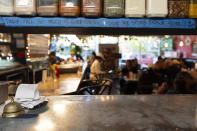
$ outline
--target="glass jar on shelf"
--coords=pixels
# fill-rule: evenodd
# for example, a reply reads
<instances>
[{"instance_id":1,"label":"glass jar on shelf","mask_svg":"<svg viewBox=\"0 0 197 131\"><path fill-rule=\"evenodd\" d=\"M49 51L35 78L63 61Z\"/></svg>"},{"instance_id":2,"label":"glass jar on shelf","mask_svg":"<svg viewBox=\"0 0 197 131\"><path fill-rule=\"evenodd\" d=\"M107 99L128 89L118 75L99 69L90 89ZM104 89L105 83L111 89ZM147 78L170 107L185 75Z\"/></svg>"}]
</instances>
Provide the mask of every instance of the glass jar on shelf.
<instances>
[{"instance_id":1,"label":"glass jar on shelf","mask_svg":"<svg viewBox=\"0 0 197 131\"><path fill-rule=\"evenodd\" d=\"M144 17L145 15L145 0L136 0L138 1L134 0L125 0L125 17Z\"/></svg>"},{"instance_id":2,"label":"glass jar on shelf","mask_svg":"<svg viewBox=\"0 0 197 131\"><path fill-rule=\"evenodd\" d=\"M169 0L168 3L168 16L171 18L183 18L188 17L189 12L188 14L189 9L188 11L189 5L189 1L187 0Z\"/></svg>"},{"instance_id":3,"label":"glass jar on shelf","mask_svg":"<svg viewBox=\"0 0 197 131\"><path fill-rule=\"evenodd\" d=\"M168 13L168 0L146 0L146 16L149 17L166 17Z\"/></svg>"},{"instance_id":4,"label":"glass jar on shelf","mask_svg":"<svg viewBox=\"0 0 197 131\"><path fill-rule=\"evenodd\" d=\"M82 0L82 4L81 8L82 12L82 16L87 17L100 17L102 14L102 0Z\"/></svg>"},{"instance_id":5,"label":"glass jar on shelf","mask_svg":"<svg viewBox=\"0 0 197 131\"><path fill-rule=\"evenodd\" d=\"M80 15L80 0L60 0L59 3L59 11L61 16L72 16L76 17Z\"/></svg>"},{"instance_id":6,"label":"glass jar on shelf","mask_svg":"<svg viewBox=\"0 0 197 131\"><path fill-rule=\"evenodd\" d=\"M38 0L37 3L37 11L38 15L43 16L54 16L58 15L58 0Z\"/></svg>"},{"instance_id":7,"label":"glass jar on shelf","mask_svg":"<svg viewBox=\"0 0 197 131\"><path fill-rule=\"evenodd\" d=\"M107 17L122 17L124 14L124 0L104 0L104 16Z\"/></svg>"},{"instance_id":8,"label":"glass jar on shelf","mask_svg":"<svg viewBox=\"0 0 197 131\"><path fill-rule=\"evenodd\" d=\"M189 7L189 17L192 18L197 18L197 0L190 0Z\"/></svg>"},{"instance_id":9,"label":"glass jar on shelf","mask_svg":"<svg viewBox=\"0 0 197 131\"><path fill-rule=\"evenodd\" d=\"M14 11L16 15L35 15L36 13L36 0L14 0Z\"/></svg>"},{"instance_id":10,"label":"glass jar on shelf","mask_svg":"<svg viewBox=\"0 0 197 131\"><path fill-rule=\"evenodd\" d=\"M10 16L14 14L14 1L12 0L0 0L0 15L10 15Z\"/></svg>"}]
</instances>

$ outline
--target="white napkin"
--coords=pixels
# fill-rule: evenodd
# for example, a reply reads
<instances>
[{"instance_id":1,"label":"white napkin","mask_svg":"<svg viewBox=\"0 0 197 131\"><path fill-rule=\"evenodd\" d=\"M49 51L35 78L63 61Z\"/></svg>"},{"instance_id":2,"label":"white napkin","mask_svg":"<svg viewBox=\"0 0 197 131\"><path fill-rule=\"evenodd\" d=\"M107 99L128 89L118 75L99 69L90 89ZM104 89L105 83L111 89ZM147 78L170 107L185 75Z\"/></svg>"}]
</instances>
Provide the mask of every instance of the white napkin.
<instances>
[{"instance_id":1,"label":"white napkin","mask_svg":"<svg viewBox=\"0 0 197 131\"><path fill-rule=\"evenodd\" d=\"M17 89L15 96L15 99L17 99L21 101L23 100L26 101L31 100L29 101L36 100L40 99L39 91L37 89L38 85L36 84L20 84Z\"/></svg>"},{"instance_id":2,"label":"white napkin","mask_svg":"<svg viewBox=\"0 0 197 131\"><path fill-rule=\"evenodd\" d=\"M36 84L20 84L17 89L15 96L15 101L21 104L21 106L25 107L26 108L31 109L40 104L44 102L45 101L47 101L46 97L40 97L40 95L38 89L37 90L38 85Z\"/></svg>"},{"instance_id":3,"label":"white napkin","mask_svg":"<svg viewBox=\"0 0 197 131\"><path fill-rule=\"evenodd\" d=\"M26 101L20 102L22 101L16 101L22 105L20 106L27 108L28 109L32 109L36 106L46 101L48 101L46 97L42 96L39 100L30 101Z\"/></svg>"}]
</instances>

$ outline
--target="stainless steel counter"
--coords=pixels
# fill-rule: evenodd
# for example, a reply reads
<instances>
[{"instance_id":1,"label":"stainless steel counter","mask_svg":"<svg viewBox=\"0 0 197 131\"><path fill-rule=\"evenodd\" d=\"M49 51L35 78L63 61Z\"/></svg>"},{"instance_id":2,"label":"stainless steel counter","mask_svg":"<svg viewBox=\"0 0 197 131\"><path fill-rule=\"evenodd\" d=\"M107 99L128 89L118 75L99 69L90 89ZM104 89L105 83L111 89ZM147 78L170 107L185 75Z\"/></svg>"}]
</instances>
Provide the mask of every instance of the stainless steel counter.
<instances>
[{"instance_id":1,"label":"stainless steel counter","mask_svg":"<svg viewBox=\"0 0 197 131\"><path fill-rule=\"evenodd\" d=\"M186 130L188 131L197 130L197 107L196 109L197 101L197 96L193 95L163 95L147 96L140 95L136 96L55 96L49 97L50 100L47 106L44 106L38 109L28 112L31 113L38 113L39 115L33 118L14 118L10 119L0 118L0 131L63 131L72 130L76 131L80 130L84 131L88 130L92 131L93 130L99 131L101 130L124 131L128 130L131 131L135 130L146 131L182 131Z\"/></svg>"}]
</instances>

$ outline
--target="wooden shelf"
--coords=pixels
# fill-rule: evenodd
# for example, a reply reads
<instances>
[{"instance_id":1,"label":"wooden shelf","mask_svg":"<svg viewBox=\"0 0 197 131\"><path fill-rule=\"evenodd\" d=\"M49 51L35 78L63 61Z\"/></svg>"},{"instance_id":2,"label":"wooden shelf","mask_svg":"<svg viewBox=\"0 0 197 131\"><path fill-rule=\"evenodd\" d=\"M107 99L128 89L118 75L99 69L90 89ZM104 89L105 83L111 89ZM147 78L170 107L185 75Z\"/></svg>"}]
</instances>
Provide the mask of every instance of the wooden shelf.
<instances>
[{"instance_id":1,"label":"wooden shelf","mask_svg":"<svg viewBox=\"0 0 197 131\"><path fill-rule=\"evenodd\" d=\"M86 18L80 17L76 18L56 17L0 17L0 28L2 32L29 33L64 33L87 34L118 34L116 35L123 34L145 35L160 34L197 34L196 27L196 19L159 19L137 18Z\"/></svg>"}]
</instances>

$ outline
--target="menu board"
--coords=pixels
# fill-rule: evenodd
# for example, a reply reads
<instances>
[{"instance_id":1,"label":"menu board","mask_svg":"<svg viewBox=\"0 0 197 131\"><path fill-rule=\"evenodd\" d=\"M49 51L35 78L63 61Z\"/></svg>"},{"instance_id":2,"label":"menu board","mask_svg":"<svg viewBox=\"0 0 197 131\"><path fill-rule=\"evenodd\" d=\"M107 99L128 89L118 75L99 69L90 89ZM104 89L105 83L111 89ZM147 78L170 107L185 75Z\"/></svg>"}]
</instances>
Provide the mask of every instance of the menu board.
<instances>
[{"instance_id":1,"label":"menu board","mask_svg":"<svg viewBox=\"0 0 197 131\"><path fill-rule=\"evenodd\" d=\"M29 39L28 37L29 40L27 44L29 52L29 56L32 58L39 57L44 57L48 55L48 36L41 34L33 34L29 35Z\"/></svg>"},{"instance_id":2,"label":"menu board","mask_svg":"<svg viewBox=\"0 0 197 131\"><path fill-rule=\"evenodd\" d=\"M19 48L25 48L25 40L23 39L16 39L16 47Z\"/></svg>"}]
</instances>

